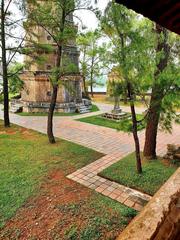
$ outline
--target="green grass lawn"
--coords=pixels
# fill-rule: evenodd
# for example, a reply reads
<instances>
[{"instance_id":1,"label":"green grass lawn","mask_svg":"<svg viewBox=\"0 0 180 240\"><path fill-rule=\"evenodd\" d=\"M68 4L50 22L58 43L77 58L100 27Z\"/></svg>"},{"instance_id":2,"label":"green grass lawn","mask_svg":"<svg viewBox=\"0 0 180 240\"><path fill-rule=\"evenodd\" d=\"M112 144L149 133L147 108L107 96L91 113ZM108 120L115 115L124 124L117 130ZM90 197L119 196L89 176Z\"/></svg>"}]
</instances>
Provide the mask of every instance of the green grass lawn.
<instances>
[{"instance_id":1,"label":"green grass lawn","mask_svg":"<svg viewBox=\"0 0 180 240\"><path fill-rule=\"evenodd\" d=\"M101 117L101 115L97 115L95 116L94 116L83 118L76 120L79 121L84 122L96 125L102 126L119 130L126 132L131 132L132 130L132 120L130 119L122 120L119 122L117 122L113 120L109 119L104 119L106 118ZM143 121L142 123L138 125L138 130L141 130L145 128L145 124ZM142 115L138 114L137 117L138 120L142 119L143 117Z\"/></svg>"},{"instance_id":2,"label":"green grass lawn","mask_svg":"<svg viewBox=\"0 0 180 240\"><path fill-rule=\"evenodd\" d=\"M161 160L155 160L148 162L143 162L143 173L139 175L139 174L136 173L136 165L135 154L131 154L101 172L100 175L104 177L119 183L126 186L136 189L151 195L154 195L156 192L176 170L176 167L172 166L168 166L164 164Z\"/></svg>"},{"instance_id":3,"label":"green grass lawn","mask_svg":"<svg viewBox=\"0 0 180 240\"><path fill-rule=\"evenodd\" d=\"M30 197L35 196L41 192L41 184L46 181L50 170L56 169L60 169L65 176L86 165L98 159L103 156L103 154L70 142L64 140L58 139L56 144L52 145L48 143L46 135L14 125L9 128L4 128L1 120L0 123L0 228L4 226L5 222L13 216L16 212L26 201ZM99 194L92 192L91 199L87 200L83 199L81 201L85 201L82 206L65 206L65 210L68 209L68 214L73 216L75 210L80 208L88 222L81 231L82 236L87 238L81 238L83 239L98 239L99 234L103 234L104 229L110 229L107 231L115 231L115 233L126 226L131 218L136 214L136 211L118 203ZM76 233L76 228L67 230L67 235L70 236ZM72 221L72 227L78 225L78 221L69 219ZM62 182L64 189L69 187ZM65 219L63 223L66 223L67 219ZM60 205L60 209L64 206ZM66 214L64 214L64 218L66 218ZM67 238L71 240L75 238Z\"/></svg>"},{"instance_id":4,"label":"green grass lawn","mask_svg":"<svg viewBox=\"0 0 180 240\"><path fill-rule=\"evenodd\" d=\"M58 140L56 145L51 145L49 144L45 135L33 131L29 131L16 126L11 127L5 132L0 120L0 210L0 227L6 219L10 218L23 203L38 187L41 181L51 167L59 167L67 173L79 168L101 157L102 154L76 144L62 140Z\"/></svg>"},{"instance_id":5,"label":"green grass lawn","mask_svg":"<svg viewBox=\"0 0 180 240\"><path fill-rule=\"evenodd\" d=\"M17 113L18 115L23 116L46 116L49 114L47 113L42 113L44 112L40 113L42 112L36 113L31 113L23 112L21 113ZM78 113L73 113L59 112L60 113L56 112L55 111L54 116L72 116L81 115ZM92 105L92 108L90 112L94 112L99 111L99 109L96 105Z\"/></svg>"}]
</instances>

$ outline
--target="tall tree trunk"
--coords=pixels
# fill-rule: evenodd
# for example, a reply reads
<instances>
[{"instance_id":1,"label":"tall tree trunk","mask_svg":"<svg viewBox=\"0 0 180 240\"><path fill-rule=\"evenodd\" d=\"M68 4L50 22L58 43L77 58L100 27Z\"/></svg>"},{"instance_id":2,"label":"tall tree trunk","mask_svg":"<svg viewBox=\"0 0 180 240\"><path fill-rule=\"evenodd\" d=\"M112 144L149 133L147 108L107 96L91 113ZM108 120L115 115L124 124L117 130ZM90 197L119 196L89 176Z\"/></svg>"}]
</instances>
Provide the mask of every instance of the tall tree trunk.
<instances>
[{"instance_id":1,"label":"tall tree trunk","mask_svg":"<svg viewBox=\"0 0 180 240\"><path fill-rule=\"evenodd\" d=\"M141 158L140 153L140 147L138 135L137 130L137 122L135 109L133 97L132 88L130 81L129 83L128 81L127 85L128 95L130 102L131 113L132 117L133 133L134 140L135 144L136 156L136 160L137 164L136 165L137 169L137 173L141 174L142 172Z\"/></svg>"},{"instance_id":2,"label":"tall tree trunk","mask_svg":"<svg viewBox=\"0 0 180 240\"><path fill-rule=\"evenodd\" d=\"M88 96L88 92L86 86L86 78L83 74L83 84L84 94L87 98Z\"/></svg>"},{"instance_id":3,"label":"tall tree trunk","mask_svg":"<svg viewBox=\"0 0 180 240\"><path fill-rule=\"evenodd\" d=\"M86 86L86 75L87 71L85 66L86 58L86 50L87 52L86 46L83 52L83 66L82 64L83 68L82 67L83 71L83 83L84 93L87 98L88 96L88 90Z\"/></svg>"},{"instance_id":4,"label":"tall tree trunk","mask_svg":"<svg viewBox=\"0 0 180 240\"><path fill-rule=\"evenodd\" d=\"M9 100L8 83L8 75L7 68L6 51L5 28L5 19L4 0L2 0L1 3L1 35L2 59L3 77L3 86L4 104L4 125L5 127L9 127L10 126L9 113Z\"/></svg>"},{"instance_id":5,"label":"tall tree trunk","mask_svg":"<svg viewBox=\"0 0 180 240\"><path fill-rule=\"evenodd\" d=\"M50 106L48 114L47 129L47 133L50 144L51 142L52 144L56 142L55 139L53 132L53 116L56 104L57 99L58 87L58 83L60 76L59 72L57 72L55 78L55 83L52 83L53 87L52 95L51 99ZM61 64L61 58L62 50L62 46L60 46L58 47L57 56L56 67L59 68L60 68Z\"/></svg>"},{"instance_id":6,"label":"tall tree trunk","mask_svg":"<svg viewBox=\"0 0 180 240\"><path fill-rule=\"evenodd\" d=\"M93 83L91 81L91 87L90 85L91 89L91 97L94 97L93 88Z\"/></svg>"},{"instance_id":7,"label":"tall tree trunk","mask_svg":"<svg viewBox=\"0 0 180 240\"><path fill-rule=\"evenodd\" d=\"M57 95L58 90L58 86L59 85L55 84L54 83L53 88L51 100L50 106L48 114L48 119L47 132L50 144L51 143L55 143L55 138L53 134L53 118L54 110L56 105Z\"/></svg>"},{"instance_id":8,"label":"tall tree trunk","mask_svg":"<svg viewBox=\"0 0 180 240\"><path fill-rule=\"evenodd\" d=\"M120 97L118 96L114 96L114 110L115 110L119 109L120 101Z\"/></svg>"},{"instance_id":9,"label":"tall tree trunk","mask_svg":"<svg viewBox=\"0 0 180 240\"><path fill-rule=\"evenodd\" d=\"M94 57L93 55L91 62L91 66L90 79L90 84L91 94L92 98L94 96L93 89L93 82L94 68L93 70L94 66Z\"/></svg>"},{"instance_id":10,"label":"tall tree trunk","mask_svg":"<svg viewBox=\"0 0 180 240\"><path fill-rule=\"evenodd\" d=\"M163 97L161 93L159 91L158 86L154 86L152 90L151 100L150 101L150 106L147 121L146 131L145 136L144 155L145 158L150 160L152 159L156 159L156 150L157 136L159 121L160 115L160 111Z\"/></svg>"},{"instance_id":11,"label":"tall tree trunk","mask_svg":"<svg viewBox=\"0 0 180 240\"><path fill-rule=\"evenodd\" d=\"M156 51L157 59L161 53L161 57L157 65L157 69L154 74L154 83L152 87L152 92L151 96L150 105L147 121L146 131L145 136L145 142L144 149L143 154L144 152L144 157L150 160L151 159L155 159L156 157L156 146L158 127L159 121L162 102L163 98L163 94L164 90L162 85L160 84L158 80L159 76L164 70L167 66L169 57L170 49L168 43L167 44L168 39L168 35L167 30L157 24L156 25L156 30L157 38L158 38Z\"/></svg>"},{"instance_id":12,"label":"tall tree trunk","mask_svg":"<svg viewBox=\"0 0 180 240\"><path fill-rule=\"evenodd\" d=\"M125 105L128 103L127 99L127 95L125 93L124 98L123 100Z\"/></svg>"},{"instance_id":13,"label":"tall tree trunk","mask_svg":"<svg viewBox=\"0 0 180 240\"><path fill-rule=\"evenodd\" d=\"M128 78L126 78L127 90L126 94L130 101L131 114L132 118L133 135L135 144L136 159L136 163L137 173L140 174L142 173L142 166L141 162L140 147L139 140L137 130L137 122L135 109L134 102L133 91L131 83ZM121 44L121 52L123 61L124 69L125 67L126 57L124 49L125 43L124 35L120 33L119 36L120 36ZM126 76L126 73L123 75Z\"/></svg>"},{"instance_id":14,"label":"tall tree trunk","mask_svg":"<svg viewBox=\"0 0 180 240\"><path fill-rule=\"evenodd\" d=\"M54 143L56 142L55 139L53 132L53 118L54 110L56 105L58 89L58 82L60 78L61 74L60 72L62 56L62 41L58 43L57 50L57 54L56 67L58 70L56 73L55 78L55 82L51 83L53 84L53 89L50 106L48 116L47 132L49 140L49 142L53 144ZM65 24L66 14L65 9L64 7L62 13L61 26L60 31L63 36L64 33Z\"/></svg>"}]
</instances>

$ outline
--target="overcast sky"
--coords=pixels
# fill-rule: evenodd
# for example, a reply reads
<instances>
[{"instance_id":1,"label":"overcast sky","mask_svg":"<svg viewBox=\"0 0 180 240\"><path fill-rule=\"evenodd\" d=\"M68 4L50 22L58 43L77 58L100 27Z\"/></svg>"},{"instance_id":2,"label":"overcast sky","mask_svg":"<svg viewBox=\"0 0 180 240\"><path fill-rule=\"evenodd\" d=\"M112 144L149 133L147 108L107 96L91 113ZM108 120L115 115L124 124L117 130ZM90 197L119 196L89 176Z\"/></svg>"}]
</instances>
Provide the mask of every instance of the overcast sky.
<instances>
[{"instance_id":1,"label":"overcast sky","mask_svg":"<svg viewBox=\"0 0 180 240\"><path fill-rule=\"evenodd\" d=\"M98 20L95 15L95 14L89 11L85 10L79 10L74 14L77 15L79 19L80 18L83 23L83 25L87 27L87 30L94 30L98 25ZM104 11L107 5L110 0L98 0L98 2L96 6L99 10ZM17 56L16 60L22 62L23 60L23 56L17 55L16 58ZM81 25L80 21L77 22L77 19L74 19L77 24L78 23L80 29L82 27L82 23ZM16 9L15 14L15 15L19 17L19 12L18 14ZM20 36L21 35L23 35L21 30L19 29ZM94 2L94 0L90 0L92 1L93 4Z\"/></svg>"},{"instance_id":2,"label":"overcast sky","mask_svg":"<svg viewBox=\"0 0 180 240\"><path fill-rule=\"evenodd\" d=\"M93 13L89 11L82 11L78 10L80 11L76 11L76 15L81 19L83 23L87 28L89 30L94 30L98 25L98 21L94 13ZM103 10L105 9L107 5L110 0L98 0L98 4L96 5L101 11L105 11ZM94 2L94 0L91 1ZM75 21L77 21L76 19Z\"/></svg>"}]
</instances>

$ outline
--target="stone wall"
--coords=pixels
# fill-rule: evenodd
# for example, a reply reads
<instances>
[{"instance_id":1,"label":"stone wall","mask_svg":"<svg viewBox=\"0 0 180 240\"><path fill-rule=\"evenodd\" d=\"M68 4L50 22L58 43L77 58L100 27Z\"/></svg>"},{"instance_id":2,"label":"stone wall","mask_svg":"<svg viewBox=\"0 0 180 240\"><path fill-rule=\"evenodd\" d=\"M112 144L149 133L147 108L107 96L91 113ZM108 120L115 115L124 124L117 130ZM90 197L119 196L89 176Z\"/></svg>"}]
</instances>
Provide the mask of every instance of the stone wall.
<instances>
[{"instance_id":1,"label":"stone wall","mask_svg":"<svg viewBox=\"0 0 180 240\"><path fill-rule=\"evenodd\" d=\"M180 167L170 178L153 197L150 201L139 214L127 227L120 235L116 240L180 240L180 230Z\"/></svg>"},{"instance_id":2,"label":"stone wall","mask_svg":"<svg viewBox=\"0 0 180 240\"><path fill-rule=\"evenodd\" d=\"M180 145L170 144L168 144L167 147L167 152L165 156L163 157L164 159L169 161L169 162L173 164L180 163Z\"/></svg>"}]
</instances>

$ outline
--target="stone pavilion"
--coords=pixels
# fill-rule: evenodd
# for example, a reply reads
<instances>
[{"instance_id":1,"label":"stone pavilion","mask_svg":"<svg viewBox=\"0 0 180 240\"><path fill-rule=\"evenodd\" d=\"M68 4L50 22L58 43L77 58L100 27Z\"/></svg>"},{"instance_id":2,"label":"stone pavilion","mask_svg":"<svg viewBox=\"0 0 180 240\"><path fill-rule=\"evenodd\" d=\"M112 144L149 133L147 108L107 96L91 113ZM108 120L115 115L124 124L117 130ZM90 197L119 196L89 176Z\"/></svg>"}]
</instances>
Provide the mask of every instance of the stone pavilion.
<instances>
[{"instance_id":1,"label":"stone pavilion","mask_svg":"<svg viewBox=\"0 0 180 240\"><path fill-rule=\"evenodd\" d=\"M23 82L24 82L24 86L21 95L21 100L23 107L23 112L47 112L50 104L52 87L49 78L50 73L55 66L56 60L56 52L57 46L50 34L49 34L41 27L36 25L31 27L31 38L38 43L47 44L51 46L55 50L48 53L42 52L37 54L43 54L47 60L40 64L33 62L32 57L26 56L24 60L28 64L28 68L24 69L24 70L20 76ZM58 92L56 108L55 112L74 112L78 107L82 105L82 77L78 71L74 72L71 72L67 74L63 75L61 81L65 83L60 85ZM63 47L62 65L64 65L68 62L76 66L76 69L79 69L79 52L76 45L76 39L71 39L66 46ZM73 22L73 16L69 16L68 21Z\"/></svg>"}]
</instances>

